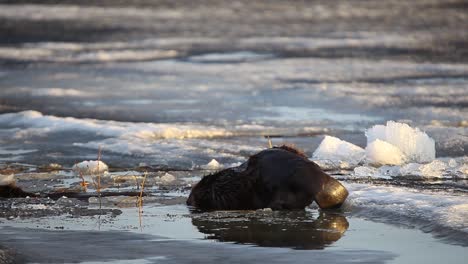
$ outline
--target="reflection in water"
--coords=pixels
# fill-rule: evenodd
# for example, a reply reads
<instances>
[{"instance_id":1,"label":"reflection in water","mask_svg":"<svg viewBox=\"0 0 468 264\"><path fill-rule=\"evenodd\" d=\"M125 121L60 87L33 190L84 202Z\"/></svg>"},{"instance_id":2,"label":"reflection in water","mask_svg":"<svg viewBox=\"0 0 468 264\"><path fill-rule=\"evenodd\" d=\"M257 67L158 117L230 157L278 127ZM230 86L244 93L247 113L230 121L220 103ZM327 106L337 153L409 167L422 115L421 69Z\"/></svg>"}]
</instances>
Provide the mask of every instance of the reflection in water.
<instances>
[{"instance_id":1,"label":"reflection in water","mask_svg":"<svg viewBox=\"0 0 468 264\"><path fill-rule=\"evenodd\" d=\"M278 211L270 212L254 211L250 212L242 211L215 211L217 212L199 213L192 214L192 224L197 227L199 231L207 235L206 239L215 239L224 242L233 242L245 244L253 244L265 247L289 247L297 249L322 249L340 239L349 227L349 223L343 215L336 213L321 213L316 220L312 212L304 211Z\"/></svg>"}]
</instances>

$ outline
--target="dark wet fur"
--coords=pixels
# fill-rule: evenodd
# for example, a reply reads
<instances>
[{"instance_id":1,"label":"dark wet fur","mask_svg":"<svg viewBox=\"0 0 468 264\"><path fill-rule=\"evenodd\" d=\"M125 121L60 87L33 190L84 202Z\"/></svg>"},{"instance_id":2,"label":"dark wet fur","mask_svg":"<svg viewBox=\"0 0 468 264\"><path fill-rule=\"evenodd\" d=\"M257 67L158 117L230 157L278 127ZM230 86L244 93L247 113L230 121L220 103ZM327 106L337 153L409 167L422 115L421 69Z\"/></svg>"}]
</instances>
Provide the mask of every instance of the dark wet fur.
<instances>
[{"instance_id":1,"label":"dark wet fur","mask_svg":"<svg viewBox=\"0 0 468 264\"><path fill-rule=\"evenodd\" d=\"M30 196L31 197L35 196L34 194L27 192L24 191L20 188L13 184L9 184L11 185L0 186L0 197L5 198L18 198Z\"/></svg>"},{"instance_id":2,"label":"dark wet fur","mask_svg":"<svg viewBox=\"0 0 468 264\"><path fill-rule=\"evenodd\" d=\"M330 177L321 170L318 165L307 159L304 153L290 146L282 146L262 151L250 157L244 170L233 168L226 169L204 177L193 189L186 203L203 210L247 210L265 208L271 208L275 210L286 209L303 209L314 201L314 194L318 192L326 181Z\"/></svg>"}]
</instances>

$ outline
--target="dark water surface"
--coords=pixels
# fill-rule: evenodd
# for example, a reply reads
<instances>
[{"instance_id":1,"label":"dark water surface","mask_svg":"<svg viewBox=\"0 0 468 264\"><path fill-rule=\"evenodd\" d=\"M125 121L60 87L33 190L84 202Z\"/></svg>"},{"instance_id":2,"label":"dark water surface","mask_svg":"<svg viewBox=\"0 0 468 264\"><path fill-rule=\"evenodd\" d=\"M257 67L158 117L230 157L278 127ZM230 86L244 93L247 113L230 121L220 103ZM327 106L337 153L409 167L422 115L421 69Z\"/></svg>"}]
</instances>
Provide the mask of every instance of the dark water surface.
<instances>
[{"instance_id":1,"label":"dark water surface","mask_svg":"<svg viewBox=\"0 0 468 264\"><path fill-rule=\"evenodd\" d=\"M223 261L230 263L246 262L265 263L281 263L288 261L307 263L314 261L337 263L403 263L414 262L437 263L441 261L448 263L462 263L465 252L465 247L444 244L420 231L373 222L338 212L320 213L314 210L303 212L233 212L195 213L187 214L187 208L177 206L149 206L145 208L142 218L142 227L138 227L138 215L134 209L124 209L120 219L99 220L95 218L68 219L59 217L33 220L19 220L13 225L18 227L5 227L1 229L4 235L0 240L5 246L13 248L20 259L39 263L106 262L120 261L124 263L201 263ZM429 255L427 251L435 248L439 251L437 256ZM23 228L32 225L42 229ZM102 221L98 228L97 221ZM228 242L221 244L214 241Z\"/></svg>"}]
</instances>

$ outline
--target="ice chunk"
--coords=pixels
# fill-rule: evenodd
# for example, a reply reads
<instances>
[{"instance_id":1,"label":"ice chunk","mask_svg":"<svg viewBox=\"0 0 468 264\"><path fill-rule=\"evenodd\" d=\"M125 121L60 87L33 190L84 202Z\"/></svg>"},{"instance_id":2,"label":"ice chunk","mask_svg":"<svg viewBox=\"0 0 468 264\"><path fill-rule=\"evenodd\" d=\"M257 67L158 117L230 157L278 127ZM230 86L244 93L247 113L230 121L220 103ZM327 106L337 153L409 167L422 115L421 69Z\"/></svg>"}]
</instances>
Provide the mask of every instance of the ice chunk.
<instances>
[{"instance_id":1,"label":"ice chunk","mask_svg":"<svg viewBox=\"0 0 468 264\"><path fill-rule=\"evenodd\" d=\"M355 166L364 159L365 155L365 150L351 143L347 142L335 137L329 136L325 136L318 148L314 151L313 155L313 159L320 160L345 161Z\"/></svg>"},{"instance_id":2,"label":"ice chunk","mask_svg":"<svg viewBox=\"0 0 468 264\"><path fill-rule=\"evenodd\" d=\"M448 165L450 168L454 168L458 166L458 164L456 160L455 159L451 159L448 161Z\"/></svg>"},{"instance_id":3,"label":"ice chunk","mask_svg":"<svg viewBox=\"0 0 468 264\"><path fill-rule=\"evenodd\" d=\"M314 162L323 170L350 170L356 167L357 164L350 164L349 162L337 160L331 160L313 159L309 159Z\"/></svg>"},{"instance_id":4,"label":"ice chunk","mask_svg":"<svg viewBox=\"0 0 468 264\"><path fill-rule=\"evenodd\" d=\"M374 140L374 141L367 145L366 150L366 156L368 161L373 164L380 165L400 165L405 163L406 157L399 148L385 141L378 139Z\"/></svg>"},{"instance_id":5,"label":"ice chunk","mask_svg":"<svg viewBox=\"0 0 468 264\"><path fill-rule=\"evenodd\" d=\"M104 162L96 160L88 160L90 161L85 161L75 164L72 168L72 169L77 175L81 173L83 175L94 175L104 173L108 171L108 167Z\"/></svg>"},{"instance_id":6,"label":"ice chunk","mask_svg":"<svg viewBox=\"0 0 468 264\"><path fill-rule=\"evenodd\" d=\"M391 177L396 175L391 175L386 171L388 170L381 170L382 167L378 169L373 167L365 166L360 166L355 168L353 173L355 177L366 177L379 178L390 179ZM389 166L385 166L383 167L387 167Z\"/></svg>"},{"instance_id":7,"label":"ice chunk","mask_svg":"<svg viewBox=\"0 0 468 264\"><path fill-rule=\"evenodd\" d=\"M25 205L24 209L41 210L45 210L49 208L47 205L43 204L27 204L29 205Z\"/></svg>"},{"instance_id":8,"label":"ice chunk","mask_svg":"<svg viewBox=\"0 0 468 264\"><path fill-rule=\"evenodd\" d=\"M214 170L219 169L223 167L219 162L214 159L213 158L210 162L205 165L202 166L203 169L212 170Z\"/></svg>"},{"instance_id":9,"label":"ice chunk","mask_svg":"<svg viewBox=\"0 0 468 264\"><path fill-rule=\"evenodd\" d=\"M398 217L400 222L416 220L419 223L425 223L434 225L438 227L448 227L454 230L468 231L468 224L467 220L468 214L468 204L466 196L442 191L434 192L430 190L422 190L410 188L406 186L389 186L343 182L350 194L346 202L347 206L366 211L368 215L393 216Z\"/></svg>"},{"instance_id":10,"label":"ice chunk","mask_svg":"<svg viewBox=\"0 0 468 264\"><path fill-rule=\"evenodd\" d=\"M4 186L9 185L15 183L15 181L14 174L6 175L1 175L0 173L0 186Z\"/></svg>"},{"instance_id":11,"label":"ice chunk","mask_svg":"<svg viewBox=\"0 0 468 264\"><path fill-rule=\"evenodd\" d=\"M386 178L398 176L401 176L401 167L399 166L390 166L384 165L386 166L382 166L378 169L379 171L379 176L380 174L382 178Z\"/></svg>"},{"instance_id":12,"label":"ice chunk","mask_svg":"<svg viewBox=\"0 0 468 264\"><path fill-rule=\"evenodd\" d=\"M388 142L400 150L406 156L407 162L413 162L420 163L429 162L435 159L435 141L425 133L416 128L411 128L409 125L392 121L388 121L386 126L381 125L377 125L371 128L366 131L367 141L368 146L378 140ZM378 152L378 149L374 149L372 153Z\"/></svg>"},{"instance_id":13,"label":"ice chunk","mask_svg":"<svg viewBox=\"0 0 468 264\"><path fill-rule=\"evenodd\" d=\"M162 184L169 184L175 181L176 178L173 175L166 172L163 176L162 175L160 179L161 183Z\"/></svg>"},{"instance_id":14,"label":"ice chunk","mask_svg":"<svg viewBox=\"0 0 468 264\"><path fill-rule=\"evenodd\" d=\"M373 167L363 166L359 166L354 169L354 176L361 177L373 177L376 173L377 175L378 170L377 169Z\"/></svg>"},{"instance_id":15,"label":"ice chunk","mask_svg":"<svg viewBox=\"0 0 468 264\"><path fill-rule=\"evenodd\" d=\"M440 160L434 160L433 162L426 164L410 163L405 165L401 167L400 171L402 176L416 176L428 178L440 178L444 176L444 172L447 168L447 164L444 162Z\"/></svg>"},{"instance_id":16,"label":"ice chunk","mask_svg":"<svg viewBox=\"0 0 468 264\"><path fill-rule=\"evenodd\" d=\"M458 178L468 179L468 164L464 164L462 165L457 167L452 170L455 177Z\"/></svg>"}]
</instances>

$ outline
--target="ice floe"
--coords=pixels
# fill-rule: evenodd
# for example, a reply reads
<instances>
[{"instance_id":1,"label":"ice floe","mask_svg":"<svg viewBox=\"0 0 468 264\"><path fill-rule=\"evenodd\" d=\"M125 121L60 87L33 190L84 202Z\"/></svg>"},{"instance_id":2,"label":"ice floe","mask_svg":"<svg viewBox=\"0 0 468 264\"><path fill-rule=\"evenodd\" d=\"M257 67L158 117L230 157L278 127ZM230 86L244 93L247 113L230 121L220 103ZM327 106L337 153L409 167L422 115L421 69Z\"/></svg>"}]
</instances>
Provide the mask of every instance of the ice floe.
<instances>
[{"instance_id":1,"label":"ice floe","mask_svg":"<svg viewBox=\"0 0 468 264\"><path fill-rule=\"evenodd\" d=\"M163 176L160 177L160 180L161 184L166 185L164 184L169 184L173 183L176 179L176 177L171 174L170 174L166 172Z\"/></svg>"},{"instance_id":2,"label":"ice floe","mask_svg":"<svg viewBox=\"0 0 468 264\"><path fill-rule=\"evenodd\" d=\"M357 177L387 178L396 177L431 178L447 178L464 179L468 178L468 165L467 165L464 157L460 158L454 159L453 158L449 159L445 158L441 159L437 159L429 163L422 164L418 163L410 163L399 166L398 164L393 166L387 165L376 168L372 166L365 165L354 168L353 173L350 175Z\"/></svg>"},{"instance_id":3,"label":"ice floe","mask_svg":"<svg viewBox=\"0 0 468 264\"><path fill-rule=\"evenodd\" d=\"M367 146L365 150L355 145L337 138L329 136L325 136L318 148L314 151L312 160L318 164L323 170L353 170L351 175L357 177L387 178L396 177L438 178L468 178L468 163L465 157L453 158L445 158L435 159L435 141L423 132L416 128L412 128L406 124L389 121L386 126L382 125L376 125L366 131L367 141Z\"/></svg>"},{"instance_id":4,"label":"ice floe","mask_svg":"<svg viewBox=\"0 0 468 264\"><path fill-rule=\"evenodd\" d=\"M83 161L74 165L71 169L76 173L74 174L88 175L92 175L103 174L108 171L108 166L104 162L96 160L89 160L87 161Z\"/></svg>"},{"instance_id":5,"label":"ice floe","mask_svg":"<svg viewBox=\"0 0 468 264\"><path fill-rule=\"evenodd\" d=\"M439 160L435 160L430 163L425 164L411 163L402 166L400 170L401 176L414 176L432 178L440 178L444 176L444 173L448 165L444 162Z\"/></svg>"},{"instance_id":6,"label":"ice floe","mask_svg":"<svg viewBox=\"0 0 468 264\"><path fill-rule=\"evenodd\" d=\"M73 131L76 132L89 133L114 140L128 141L133 142L137 140L141 140L152 141L164 139L200 139L223 138L238 136L255 136L264 135L266 130L274 134L294 134L329 131L328 129L319 127L307 126L292 130L292 132L285 128L253 123L209 125L201 123L161 123L139 122L122 122L116 121L85 118L61 117L50 115L46 115L33 110L12 113L0 114L0 125L11 130L11 136L16 139L28 139L35 136L40 137L45 137L51 134L56 133ZM250 144L243 147L253 148ZM202 144L208 144L204 140Z\"/></svg>"},{"instance_id":7,"label":"ice floe","mask_svg":"<svg viewBox=\"0 0 468 264\"><path fill-rule=\"evenodd\" d=\"M341 140L338 138L330 136L325 136L319 146L314 152L312 158L320 163L327 163L323 160L328 160L332 162L340 161L344 161L350 164L355 166L363 160L365 156L365 151L360 147L348 142Z\"/></svg>"},{"instance_id":8,"label":"ice floe","mask_svg":"<svg viewBox=\"0 0 468 264\"><path fill-rule=\"evenodd\" d=\"M402 187L369 185L365 184L348 183L344 183L350 194L346 202L346 206L356 207L362 210L367 214L374 214L392 217L396 217L399 222L404 218L416 218L418 223L425 222L433 223L434 227L441 226L447 227L465 232L468 232L468 223L466 220L468 217L468 200L466 196L447 193L425 191Z\"/></svg>"},{"instance_id":9,"label":"ice floe","mask_svg":"<svg viewBox=\"0 0 468 264\"><path fill-rule=\"evenodd\" d=\"M402 165L409 162L418 163L430 162L435 159L435 141L423 132L416 128L412 128L406 124L388 121L386 125L377 125L366 131L367 141L367 146L365 150L353 144L331 136L325 136L318 148L313 152L313 160L326 169L332 167L343 169L355 167L365 159L368 163L379 166L386 165Z\"/></svg>"},{"instance_id":10,"label":"ice floe","mask_svg":"<svg viewBox=\"0 0 468 264\"><path fill-rule=\"evenodd\" d=\"M435 159L435 141L426 134L417 128L413 128L406 124L392 121L388 121L385 126L383 125L376 125L366 131L367 141L368 147L372 147L372 151L367 152L367 158L372 162L379 162L383 164L402 164L402 163L411 162L421 163L430 162ZM400 150L404 156L398 153L395 148ZM378 152L381 150L385 153L389 151L388 155ZM387 143L387 144L377 141L380 140ZM383 157L388 156L388 160ZM396 162L401 160L401 163L396 163ZM391 147L392 145L396 148Z\"/></svg>"},{"instance_id":11,"label":"ice floe","mask_svg":"<svg viewBox=\"0 0 468 264\"><path fill-rule=\"evenodd\" d=\"M121 122L92 119L81 119L70 117L65 118L48 115L44 115L37 111L31 111L4 114L0 115L0 122L6 126L18 126L25 127L17 132L15 136L17 138L38 134L44 135L48 133L71 130L95 133L102 136L125 138L160 139L164 139L203 138L207 138L223 136L229 136L232 134L224 129L193 124L169 124L143 123Z\"/></svg>"}]
</instances>

